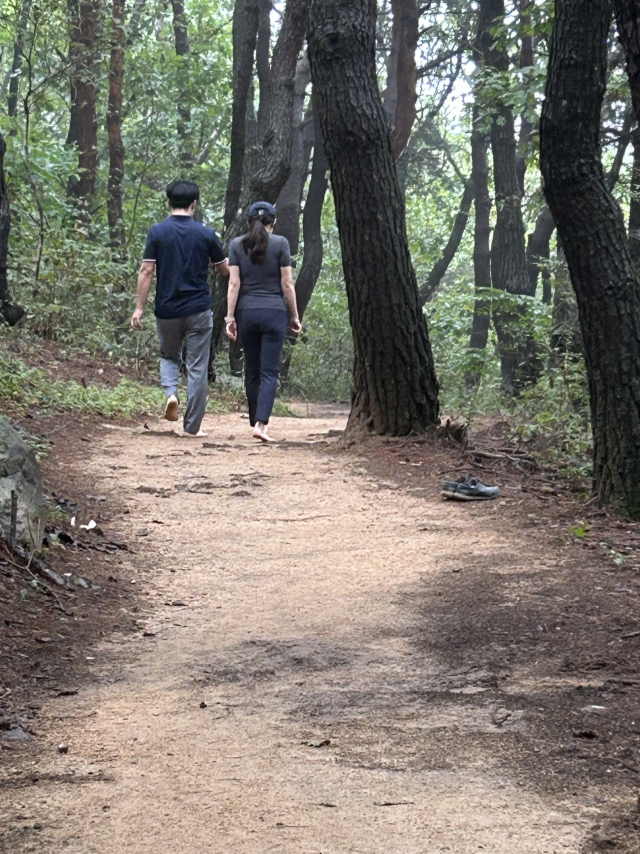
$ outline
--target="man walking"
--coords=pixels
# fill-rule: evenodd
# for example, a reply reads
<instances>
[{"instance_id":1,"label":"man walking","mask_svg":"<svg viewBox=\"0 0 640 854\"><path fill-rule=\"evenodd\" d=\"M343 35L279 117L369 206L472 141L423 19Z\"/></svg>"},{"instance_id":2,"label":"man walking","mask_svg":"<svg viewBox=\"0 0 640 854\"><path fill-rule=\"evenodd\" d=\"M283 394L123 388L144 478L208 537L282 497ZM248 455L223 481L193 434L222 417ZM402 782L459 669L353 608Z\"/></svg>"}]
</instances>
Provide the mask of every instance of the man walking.
<instances>
[{"instance_id":1,"label":"man walking","mask_svg":"<svg viewBox=\"0 0 640 854\"><path fill-rule=\"evenodd\" d=\"M228 274L227 260L221 244L214 230L194 221L193 217L200 190L195 182L179 179L170 183L166 191L171 211L169 218L150 227L143 259L138 276L137 305L131 319L132 329L142 330L142 318L155 271L156 275L155 313L161 352L160 367L161 383L166 395L164 419L177 422L179 415L178 386L183 347L186 351L187 400L181 436L198 438L206 435L200 429L205 412L207 399L207 373L213 323L207 274L210 261L223 276Z\"/></svg>"}]
</instances>

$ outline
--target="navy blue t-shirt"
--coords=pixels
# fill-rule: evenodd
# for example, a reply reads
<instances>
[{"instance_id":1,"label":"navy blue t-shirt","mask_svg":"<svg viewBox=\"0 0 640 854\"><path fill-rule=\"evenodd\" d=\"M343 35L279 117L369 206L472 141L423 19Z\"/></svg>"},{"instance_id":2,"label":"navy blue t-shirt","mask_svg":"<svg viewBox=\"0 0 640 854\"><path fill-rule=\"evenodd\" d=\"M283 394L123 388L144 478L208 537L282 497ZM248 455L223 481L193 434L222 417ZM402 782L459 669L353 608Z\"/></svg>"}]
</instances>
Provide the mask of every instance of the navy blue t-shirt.
<instances>
[{"instance_id":1,"label":"navy blue t-shirt","mask_svg":"<svg viewBox=\"0 0 640 854\"><path fill-rule=\"evenodd\" d=\"M177 318L199 313L211 309L211 296L207 277L209 263L218 264L227 260L223 248L214 230L194 221L192 217L184 215L171 215L165 220L152 226L149 230L143 260L156 262L156 278L155 315L160 318Z\"/></svg>"}]
</instances>

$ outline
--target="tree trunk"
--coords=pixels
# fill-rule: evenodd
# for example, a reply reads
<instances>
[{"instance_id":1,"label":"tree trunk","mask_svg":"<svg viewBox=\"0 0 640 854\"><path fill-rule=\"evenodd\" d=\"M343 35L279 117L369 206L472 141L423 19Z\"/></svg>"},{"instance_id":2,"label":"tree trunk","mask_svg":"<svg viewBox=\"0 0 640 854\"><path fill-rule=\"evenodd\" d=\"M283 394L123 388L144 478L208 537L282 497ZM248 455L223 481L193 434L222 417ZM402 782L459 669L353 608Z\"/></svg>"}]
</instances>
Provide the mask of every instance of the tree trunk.
<instances>
[{"instance_id":1,"label":"tree trunk","mask_svg":"<svg viewBox=\"0 0 640 854\"><path fill-rule=\"evenodd\" d=\"M176 55L178 59L178 68L176 77L178 85L178 107L177 132L179 144L179 155L180 161L186 173L185 177L190 176L190 172L194 164L193 139L192 126L189 57L190 59L190 46L188 32L188 23L183 0L172 0L174 38Z\"/></svg>"},{"instance_id":2,"label":"tree trunk","mask_svg":"<svg viewBox=\"0 0 640 854\"><path fill-rule=\"evenodd\" d=\"M640 125L640 10L637 0L614 0L614 3L619 40L623 47L626 59L626 67L636 119Z\"/></svg>"},{"instance_id":3,"label":"tree trunk","mask_svg":"<svg viewBox=\"0 0 640 854\"><path fill-rule=\"evenodd\" d=\"M76 82L79 70L79 62L82 51L80 40L80 13L78 0L67 0L67 19L69 39L69 60L70 72L69 81L70 103L69 125L66 141L66 146L79 146L81 138L81 130L79 104L76 88ZM67 188L68 195L74 195L76 179L70 179Z\"/></svg>"},{"instance_id":4,"label":"tree trunk","mask_svg":"<svg viewBox=\"0 0 640 854\"><path fill-rule=\"evenodd\" d=\"M73 51L76 63L73 73L74 77L73 84L79 129L78 154L78 179L71 181L69 186L70 194L78 200L78 210L79 220L86 225L90 222L91 214L91 206L95 190L98 155L98 127L96 113L99 50L98 41L100 18L100 0L81 0L79 7L79 26L77 30L77 43Z\"/></svg>"},{"instance_id":5,"label":"tree trunk","mask_svg":"<svg viewBox=\"0 0 640 854\"><path fill-rule=\"evenodd\" d=\"M491 276L493 287L515 297L527 294L529 289L525 251L525 231L522 215L520 189L516 168L516 146L513 113L504 101L492 104L491 143L496 206L496 218L491 251ZM502 387L507 394L516 394L537 378L540 368L532 333L526 320L526 310L514 300L511 307L494 312L494 321L498 338L501 361ZM509 60L506 47L495 42L494 28L503 22L505 13L504 0L481 0L478 39L486 66L503 73L509 70Z\"/></svg>"},{"instance_id":6,"label":"tree trunk","mask_svg":"<svg viewBox=\"0 0 640 854\"><path fill-rule=\"evenodd\" d=\"M530 12L532 5L532 0L519 0L520 22L520 38L521 44L519 65L521 69L532 67L535 62L534 37L531 31L531 17ZM525 109L520 117L520 131L516 159L516 171L521 197L525 197L525 181L527 158L530 152L533 129L533 125L526 112L526 104Z\"/></svg>"},{"instance_id":7,"label":"tree trunk","mask_svg":"<svg viewBox=\"0 0 640 854\"><path fill-rule=\"evenodd\" d=\"M272 0L260 0L260 14L256 46L256 67L259 89L259 100L257 118L257 136L261 141L266 131L270 98L270 59L271 21L270 17L273 6Z\"/></svg>"},{"instance_id":8,"label":"tree trunk","mask_svg":"<svg viewBox=\"0 0 640 854\"><path fill-rule=\"evenodd\" d=\"M354 344L354 366L352 407L347 428L347 436L370 430L380 434L403 435L433 427L438 421L438 388L426 323L419 302L417 285L407 242L404 206L396 172L389 132L377 84L375 50L375 30L377 6L375 0L312 0L308 38L313 84L325 148L330 166Z\"/></svg>"},{"instance_id":9,"label":"tree trunk","mask_svg":"<svg viewBox=\"0 0 640 854\"><path fill-rule=\"evenodd\" d=\"M589 386L594 444L594 480L599 501L638 520L640 514L640 280L629 253L621 211L607 187L599 154L600 113L606 85L607 42L611 18L611 6L591 0L557 0L550 52L546 94L541 117L541 163L546 197L558 228L577 299Z\"/></svg>"},{"instance_id":10,"label":"tree trunk","mask_svg":"<svg viewBox=\"0 0 640 854\"><path fill-rule=\"evenodd\" d=\"M528 239L526 257L529 282L529 296L535 296L537 290L538 280L541 270L543 281L543 293L542 302L547 303L551 302L550 281L547 266L550 256L550 243L555 227L553 217L547 205L544 205L537 218L534 229Z\"/></svg>"},{"instance_id":11,"label":"tree trunk","mask_svg":"<svg viewBox=\"0 0 640 854\"><path fill-rule=\"evenodd\" d=\"M279 36L273 52L270 80L270 94L267 127L260 151L260 165L252 177L248 188L247 201L261 199L274 203L289 177L291 170L293 127L292 117L295 94L295 79L297 62L303 43L307 26L310 0L288 0Z\"/></svg>"},{"instance_id":12,"label":"tree trunk","mask_svg":"<svg viewBox=\"0 0 640 854\"><path fill-rule=\"evenodd\" d=\"M415 56L419 38L419 22L420 12L417 0L391 0L393 16L391 49L387 65L387 85L384 95L384 108L391 131L391 141L394 157L397 161L407 144L416 116L416 94L417 74Z\"/></svg>"},{"instance_id":13,"label":"tree trunk","mask_svg":"<svg viewBox=\"0 0 640 854\"><path fill-rule=\"evenodd\" d=\"M631 257L638 271L640 271L640 125L635 130L632 137L633 149L633 159L632 172L630 186L630 203L628 229L629 249Z\"/></svg>"},{"instance_id":14,"label":"tree trunk","mask_svg":"<svg viewBox=\"0 0 640 854\"><path fill-rule=\"evenodd\" d=\"M304 107L306 92L310 79L310 68L307 56L302 56L298 62L295 83L295 95L293 109L293 132L291 173L277 200L277 233L286 236L289 242L292 255L296 255L299 249L300 227L300 216L303 192L308 170L308 161L305 157L305 122L309 117L304 117Z\"/></svg>"},{"instance_id":15,"label":"tree trunk","mask_svg":"<svg viewBox=\"0 0 640 854\"><path fill-rule=\"evenodd\" d=\"M9 198L5 179L4 164L4 158L6 150L6 142L0 133L0 316L10 326L16 325L24 315L24 310L13 303L9 292L7 271L8 267L9 239L11 224L11 214Z\"/></svg>"},{"instance_id":16,"label":"tree trunk","mask_svg":"<svg viewBox=\"0 0 640 854\"><path fill-rule=\"evenodd\" d=\"M17 114L17 107L20 78L23 60L24 45L27 28L29 23L29 19L31 7L31 0L23 0L14 46L14 54L10 73L8 103L7 109L9 117L15 117Z\"/></svg>"},{"instance_id":17,"label":"tree trunk","mask_svg":"<svg viewBox=\"0 0 640 854\"><path fill-rule=\"evenodd\" d=\"M109 149L109 167L107 209L111 248L115 258L123 260L126 253L126 239L123 216L123 189L125 150L122 137L122 113L125 49L125 33L124 28L125 0L112 0L112 14L111 47L109 75L109 96L106 120Z\"/></svg>"},{"instance_id":18,"label":"tree trunk","mask_svg":"<svg viewBox=\"0 0 640 854\"><path fill-rule=\"evenodd\" d=\"M474 196L474 186L470 180L465 187L449 238L440 257L434 265L426 281L419 289L420 304L424 306L431 298L442 280L459 247L465 230Z\"/></svg>"},{"instance_id":19,"label":"tree trunk","mask_svg":"<svg viewBox=\"0 0 640 854\"><path fill-rule=\"evenodd\" d=\"M233 95L229 174L226 192L224 222L225 230L229 228L237 213L240 204L245 153L245 139L247 104L253 73L253 66L260 15L260 0L236 0L233 17Z\"/></svg>"},{"instance_id":20,"label":"tree trunk","mask_svg":"<svg viewBox=\"0 0 640 854\"><path fill-rule=\"evenodd\" d=\"M311 113L313 128L313 157L309 187L303 213L303 235L304 249L303 262L296 280L296 301L301 321L310 301L322 268L323 259L322 214L328 183L328 174L329 166L324 148L317 109L312 106ZM287 341L289 346L285 349L281 372L282 382L287 381L293 350L298 337L288 332Z\"/></svg>"},{"instance_id":21,"label":"tree trunk","mask_svg":"<svg viewBox=\"0 0 640 854\"><path fill-rule=\"evenodd\" d=\"M572 287L566 260L562 247L559 244L555 269L555 285L553 297L552 318L552 333L550 339L551 354L549 366L558 368L568 359L574 360L582 355L582 340L576 298Z\"/></svg>"},{"instance_id":22,"label":"tree trunk","mask_svg":"<svg viewBox=\"0 0 640 854\"><path fill-rule=\"evenodd\" d=\"M471 179L474 195L475 216L473 260L475 289L476 295L469 346L472 351L477 351L478 355L474 360L478 364L466 375L466 385L471 388L477 388L481 378L481 363L487 343L490 325L490 304L486 293L491 287L491 251L490 247L492 202L489 190L489 169L488 158L489 136L481 127L481 114L480 107L477 102L473 108L471 143L472 170Z\"/></svg>"}]
</instances>

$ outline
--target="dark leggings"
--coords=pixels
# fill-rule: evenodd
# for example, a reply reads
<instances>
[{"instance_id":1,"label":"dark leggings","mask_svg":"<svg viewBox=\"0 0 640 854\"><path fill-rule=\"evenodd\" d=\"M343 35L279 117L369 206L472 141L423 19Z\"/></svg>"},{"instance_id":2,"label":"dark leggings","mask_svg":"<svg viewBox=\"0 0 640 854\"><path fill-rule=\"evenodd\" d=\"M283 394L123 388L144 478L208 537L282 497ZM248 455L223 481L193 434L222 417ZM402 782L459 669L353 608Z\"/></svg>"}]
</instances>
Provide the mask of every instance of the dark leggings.
<instances>
[{"instance_id":1,"label":"dark leggings","mask_svg":"<svg viewBox=\"0 0 640 854\"><path fill-rule=\"evenodd\" d=\"M249 411L250 424L254 426L258 422L268 423L274 403L279 374L281 354L288 326L288 316L286 310L264 308L266 309L243 309L237 313L238 330L245 356L245 385Z\"/></svg>"}]
</instances>

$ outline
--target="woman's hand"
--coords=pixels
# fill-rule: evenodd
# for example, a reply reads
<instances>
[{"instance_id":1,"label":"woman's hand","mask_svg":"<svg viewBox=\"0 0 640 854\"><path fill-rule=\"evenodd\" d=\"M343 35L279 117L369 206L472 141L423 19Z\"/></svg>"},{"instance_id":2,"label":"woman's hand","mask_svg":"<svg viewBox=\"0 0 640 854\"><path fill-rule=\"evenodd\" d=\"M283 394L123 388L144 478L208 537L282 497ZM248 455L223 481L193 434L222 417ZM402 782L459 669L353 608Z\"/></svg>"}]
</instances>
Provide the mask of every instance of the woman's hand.
<instances>
[{"instance_id":1,"label":"woman's hand","mask_svg":"<svg viewBox=\"0 0 640 854\"><path fill-rule=\"evenodd\" d=\"M234 317L225 317L225 330L226 334L230 340L235 341L237 338L238 333L237 330L237 325L236 321Z\"/></svg>"},{"instance_id":2,"label":"woman's hand","mask_svg":"<svg viewBox=\"0 0 640 854\"><path fill-rule=\"evenodd\" d=\"M293 333L298 334L302 331L302 327L300 319L296 316L291 318L289 325L290 328Z\"/></svg>"}]
</instances>

